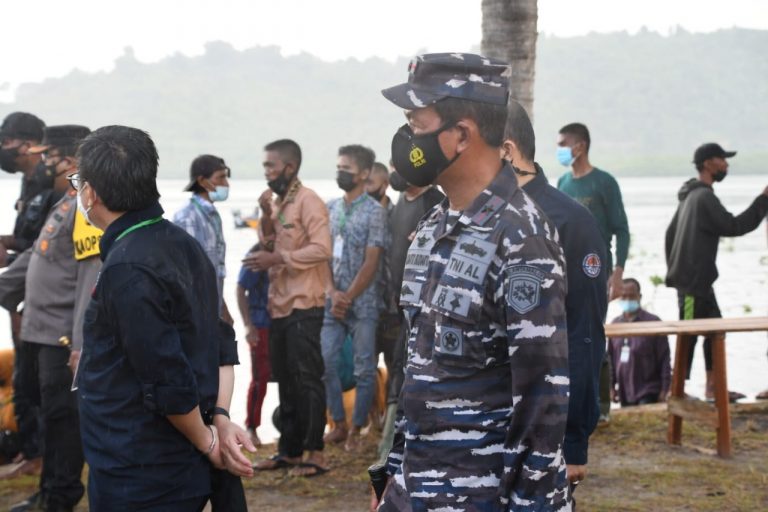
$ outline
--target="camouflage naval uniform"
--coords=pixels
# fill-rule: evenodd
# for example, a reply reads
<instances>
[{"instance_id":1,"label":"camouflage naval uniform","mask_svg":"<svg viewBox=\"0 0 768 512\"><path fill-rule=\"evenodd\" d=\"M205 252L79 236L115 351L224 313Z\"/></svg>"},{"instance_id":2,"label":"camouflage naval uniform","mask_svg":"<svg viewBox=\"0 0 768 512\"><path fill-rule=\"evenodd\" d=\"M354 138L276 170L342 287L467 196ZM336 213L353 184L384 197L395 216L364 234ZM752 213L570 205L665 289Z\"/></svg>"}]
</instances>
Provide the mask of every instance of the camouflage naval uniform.
<instances>
[{"instance_id":1,"label":"camouflage naval uniform","mask_svg":"<svg viewBox=\"0 0 768 512\"><path fill-rule=\"evenodd\" d=\"M452 226L448 224L448 200L435 207L421 222L408 254L400 297L409 324L408 355L395 443L388 460L388 471L393 477L380 503L380 511L497 511L570 510L563 445L568 403L568 354L564 300L566 291L565 264L555 228L529 197L519 189L511 168L506 164L494 180Z\"/></svg>"}]
</instances>

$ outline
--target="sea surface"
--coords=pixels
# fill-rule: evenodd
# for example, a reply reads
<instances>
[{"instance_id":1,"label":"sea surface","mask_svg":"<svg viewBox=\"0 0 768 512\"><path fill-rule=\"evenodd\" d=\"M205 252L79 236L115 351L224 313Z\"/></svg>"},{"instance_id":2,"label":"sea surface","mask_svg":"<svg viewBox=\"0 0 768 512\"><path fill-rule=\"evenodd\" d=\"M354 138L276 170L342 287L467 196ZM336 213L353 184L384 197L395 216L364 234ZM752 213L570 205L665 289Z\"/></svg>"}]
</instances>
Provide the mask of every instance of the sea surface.
<instances>
[{"instance_id":1,"label":"sea surface","mask_svg":"<svg viewBox=\"0 0 768 512\"><path fill-rule=\"evenodd\" d=\"M676 292L662 285L654 286L651 278L665 276L664 233L677 205L677 192L686 176L669 177L628 177L619 179L632 237L630 256L625 269L625 277L635 277L642 285L642 303L646 309L666 320L678 319ZM724 317L768 316L768 241L765 221L756 231L742 237L722 239L718 259L720 277L715 284L715 291ZM254 229L235 229L233 213L239 209L244 217L253 213L259 196L266 187L264 180L235 180L231 182L230 200L218 205L223 219L227 249L228 276L225 285L225 298L236 321L235 326L239 341L240 364L236 369L236 384L231 413L234 421L243 424L245 419L245 403L251 374L249 350L244 340L244 329L237 310L235 288L241 259L258 238ZM726 345L729 387L747 394L750 400L761 390L768 388L768 338L765 332L753 333L735 333L728 336ZM736 215L744 210L768 183L766 175L730 175L725 181L716 185L716 192L727 209ZM18 194L18 181L0 178L0 233L11 233L15 214L12 208ZM188 201L189 194L182 191L185 180L160 180L161 201L168 219ZM269 440L278 435L269 419L278 402L276 384L270 384L262 415L263 419L259 432L262 440ZM704 396L704 364L700 341L697 346L691 378L685 389L689 394ZM315 190L326 200L342 195L333 180L309 180L304 183ZM0 311L0 347L11 347L8 316ZM609 307L609 320L620 314L615 303ZM674 358L674 340L670 340L670 344ZM390 198L397 199L391 190Z\"/></svg>"}]
</instances>

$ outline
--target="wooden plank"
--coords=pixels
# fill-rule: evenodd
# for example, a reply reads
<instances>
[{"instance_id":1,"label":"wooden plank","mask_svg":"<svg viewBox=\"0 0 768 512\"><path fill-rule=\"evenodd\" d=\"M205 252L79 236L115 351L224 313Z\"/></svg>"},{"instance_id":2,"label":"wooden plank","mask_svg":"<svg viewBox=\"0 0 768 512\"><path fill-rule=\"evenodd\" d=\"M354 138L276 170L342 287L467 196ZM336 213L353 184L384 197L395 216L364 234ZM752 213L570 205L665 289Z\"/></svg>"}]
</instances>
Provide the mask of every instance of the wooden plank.
<instances>
[{"instance_id":1,"label":"wooden plank","mask_svg":"<svg viewBox=\"0 0 768 512\"><path fill-rule=\"evenodd\" d=\"M715 390L715 402L717 409L718 416L717 431L717 451L719 456L726 458L731 457L731 427L729 405L729 394L727 384L727 375L725 345L725 335L720 335L712 339L713 375Z\"/></svg>"},{"instance_id":2,"label":"wooden plank","mask_svg":"<svg viewBox=\"0 0 768 512\"><path fill-rule=\"evenodd\" d=\"M687 400L683 398L670 397L668 401L668 408L670 415L676 416L688 420L694 420L714 428L718 428L718 412L713 405L703 401L695 400Z\"/></svg>"},{"instance_id":3,"label":"wooden plank","mask_svg":"<svg viewBox=\"0 0 768 512\"><path fill-rule=\"evenodd\" d=\"M685 395L685 377L687 370L687 356L690 340L689 336L679 335L677 337L675 356L670 393L670 402L676 400L683 400ZM682 417L670 413L668 420L668 429L667 440L669 444L681 445L682 423Z\"/></svg>"},{"instance_id":4,"label":"wooden plank","mask_svg":"<svg viewBox=\"0 0 768 512\"><path fill-rule=\"evenodd\" d=\"M634 336L673 335L685 334L692 335L700 335L719 332L735 332L768 331L768 317L741 317L739 318L724 318L666 321L644 322L614 323L605 325L605 332L607 337Z\"/></svg>"}]
</instances>

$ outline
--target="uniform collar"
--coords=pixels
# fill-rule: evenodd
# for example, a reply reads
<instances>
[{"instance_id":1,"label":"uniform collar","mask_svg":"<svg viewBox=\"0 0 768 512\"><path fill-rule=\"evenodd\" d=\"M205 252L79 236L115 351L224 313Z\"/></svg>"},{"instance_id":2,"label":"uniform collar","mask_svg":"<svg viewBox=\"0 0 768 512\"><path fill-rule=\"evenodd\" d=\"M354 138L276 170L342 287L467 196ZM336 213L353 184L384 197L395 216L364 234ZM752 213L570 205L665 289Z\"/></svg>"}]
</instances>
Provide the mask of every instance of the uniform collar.
<instances>
[{"instance_id":1,"label":"uniform collar","mask_svg":"<svg viewBox=\"0 0 768 512\"><path fill-rule=\"evenodd\" d=\"M548 185L548 181L543 170L538 163L534 163L536 173L532 180L522 187L523 191L533 198L539 197L544 191Z\"/></svg>"},{"instance_id":2,"label":"uniform collar","mask_svg":"<svg viewBox=\"0 0 768 512\"><path fill-rule=\"evenodd\" d=\"M109 225L100 240L100 256L102 260L105 260L109 251L119 236L127 229L134 225L147 220L158 217L163 215L164 211L158 202L145 209L130 211L125 213Z\"/></svg>"}]
</instances>

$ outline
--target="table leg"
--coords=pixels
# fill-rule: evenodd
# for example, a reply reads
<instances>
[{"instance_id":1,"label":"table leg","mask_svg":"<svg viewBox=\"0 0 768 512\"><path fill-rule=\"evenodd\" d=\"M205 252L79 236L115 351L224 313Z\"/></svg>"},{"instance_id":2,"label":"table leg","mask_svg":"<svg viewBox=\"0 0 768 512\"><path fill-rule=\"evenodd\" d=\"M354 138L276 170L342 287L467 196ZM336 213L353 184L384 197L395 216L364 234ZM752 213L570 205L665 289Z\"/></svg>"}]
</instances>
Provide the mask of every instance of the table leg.
<instances>
[{"instance_id":1,"label":"table leg","mask_svg":"<svg viewBox=\"0 0 768 512\"><path fill-rule=\"evenodd\" d=\"M675 355L670 396L683 399L685 395L685 381L687 370L687 361L690 342L690 336L678 335L677 337ZM682 417L670 413L667 439L668 443L677 445L681 444L682 422Z\"/></svg>"},{"instance_id":2,"label":"table leg","mask_svg":"<svg viewBox=\"0 0 768 512\"><path fill-rule=\"evenodd\" d=\"M725 333L720 333L712 338L713 374L715 390L715 403L718 415L717 442L717 451L719 456L726 458L731 457L731 429L729 399L729 395L727 381L727 373L725 347Z\"/></svg>"}]
</instances>

